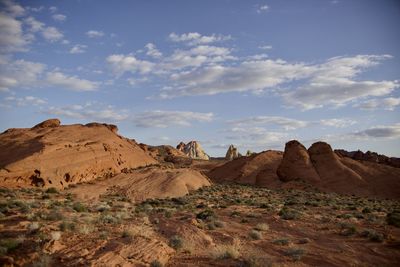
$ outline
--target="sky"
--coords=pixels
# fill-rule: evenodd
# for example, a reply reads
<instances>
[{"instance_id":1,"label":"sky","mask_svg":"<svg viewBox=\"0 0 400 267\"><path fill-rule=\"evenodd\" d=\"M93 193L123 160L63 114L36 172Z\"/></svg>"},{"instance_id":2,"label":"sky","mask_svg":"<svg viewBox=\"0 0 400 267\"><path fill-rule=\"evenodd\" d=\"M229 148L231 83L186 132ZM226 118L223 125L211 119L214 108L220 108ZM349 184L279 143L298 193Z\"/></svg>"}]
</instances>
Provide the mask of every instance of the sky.
<instances>
[{"instance_id":1,"label":"sky","mask_svg":"<svg viewBox=\"0 0 400 267\"><path fill-rule=\"evenodd\" d=\"M297 139L307 147L317 141L327 141L334 148L369 150L390 156L400 156L400 2L395 0L270 0L266 1L234 0L107 1L103 0L49 0L22 1L0 0L0 132L10 128L30 127L48 118L59 118L63 124L86 123L93 121L116 124L121 135L152 145L168 144L175 146L181 141L198 140L210 156L224 156L229 144L235 144L244 155L248 149L256 152L272 149L283 150L287 141Z\"/></svg>"}]
</instances>

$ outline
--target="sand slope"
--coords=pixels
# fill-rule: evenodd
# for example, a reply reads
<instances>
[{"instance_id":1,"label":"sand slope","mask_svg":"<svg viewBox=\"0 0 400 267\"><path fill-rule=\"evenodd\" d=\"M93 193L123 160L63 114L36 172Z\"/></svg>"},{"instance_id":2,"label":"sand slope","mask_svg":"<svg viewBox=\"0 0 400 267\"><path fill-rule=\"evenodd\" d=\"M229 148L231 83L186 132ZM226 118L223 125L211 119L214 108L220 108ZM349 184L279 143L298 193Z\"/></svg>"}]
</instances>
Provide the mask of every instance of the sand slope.
<instances>
[{"instance_id":1,"label":"sand slope","mask_svg":"<svg viewBox=\"0 0 400 267\"><path fill-rule=\"evenodd\" d=\"M28 186L41 186L62 188L71 184L95 179L99 177L110 176L120 173L125 169L129 169L156 163L158 162L145 152L134 142L118 135L116 126L112 125L93 123L85 125L81 124L60 126L55 119L41 123L33 128L17 129L9 129L0 135L0 185L9 187Z\"/></svg>"}]
</instances>

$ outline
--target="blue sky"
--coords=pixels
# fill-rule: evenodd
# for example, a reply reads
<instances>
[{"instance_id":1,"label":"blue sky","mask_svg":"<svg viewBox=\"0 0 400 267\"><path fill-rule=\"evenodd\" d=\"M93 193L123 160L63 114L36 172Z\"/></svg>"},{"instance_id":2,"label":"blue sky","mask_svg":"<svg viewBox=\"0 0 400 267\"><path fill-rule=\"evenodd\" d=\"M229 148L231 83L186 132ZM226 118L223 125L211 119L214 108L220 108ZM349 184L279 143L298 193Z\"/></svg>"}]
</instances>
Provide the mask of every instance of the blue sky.
<instances>
[{"instance_id":1,"label":"blue sky","mask_svg":"<svg viewBox=\"0 0 400 267\"><path fill-rule=\"evenodd\" d=\"M335 148L370 150L393 156L400 156L400 30L400 3L396 1L341 0L243 1L228 0L190 1L97 1L91 0L47 1L13 1L1 0L0 27L0 130L15 127L30 127L46 118L57 117L65 124L97 121L117 124L122 135L150 144L168 144L175 145L181 141L200 140L207 153L213 156L224 155L229 144L235 144L241 152L284 148L284 142L296 138L307 146L318 140L328 141Z\"/></svg>"}]
</instances>

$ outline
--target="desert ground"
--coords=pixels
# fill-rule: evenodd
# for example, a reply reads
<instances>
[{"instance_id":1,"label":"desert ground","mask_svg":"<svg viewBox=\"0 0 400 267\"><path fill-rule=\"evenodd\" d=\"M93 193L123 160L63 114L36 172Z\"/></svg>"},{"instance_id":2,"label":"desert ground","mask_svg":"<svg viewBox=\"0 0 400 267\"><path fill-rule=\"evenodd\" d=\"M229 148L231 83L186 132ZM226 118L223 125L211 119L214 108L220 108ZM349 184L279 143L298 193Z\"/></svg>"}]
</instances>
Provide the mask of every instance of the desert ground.
<instances>
[{"instance_id":1,"label":"desert ground","mask_svg":"<svg viewBox=\"0 0 400 267\"><path fill-rule=\"evenodd\" d=\"M328 143L318 142L307 149L297 141L288 142L284 151L266 150L262 152L240 155L234 146L229 147L225 158L214 158L208 155L197 141L178 144L176 148L169 146L153 146L120 136L116 126L98 123L69 125L62 125L58 119L51 119L31 128L9 129L0 135L0 262L2 266L397 266L400 261L400 172L397 159L371 153L354 153L333 150Z\"/></svg>"}]
</instances>

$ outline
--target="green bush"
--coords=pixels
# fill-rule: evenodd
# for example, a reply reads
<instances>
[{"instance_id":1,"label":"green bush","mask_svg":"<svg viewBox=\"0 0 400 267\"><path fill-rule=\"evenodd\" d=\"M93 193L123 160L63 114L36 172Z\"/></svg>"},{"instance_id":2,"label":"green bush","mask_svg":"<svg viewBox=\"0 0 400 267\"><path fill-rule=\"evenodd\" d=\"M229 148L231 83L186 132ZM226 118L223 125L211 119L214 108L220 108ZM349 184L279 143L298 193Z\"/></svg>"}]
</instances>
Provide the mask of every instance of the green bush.
<instances>
[{"instance_id":1,"label":"green bush","mask_svg":"<svg viewBox=\"0 0 400 267\"><path fill-rule=\"evenodd\" d=\"M396 211L395 211L391 213L388 213L386 219L386 220L389 225L392 225L396 227L400 227L400 212Z\"/></svg>"},{"instance_id":2,"label":"green bush","mask_svg":"<svg viewBox=\"0 0 400 267\"><path fill-rule=\"evenodd\" d=\"M170 246L176 250L181 249L183 246L183 239L179 236L175 235L174 237L173 235L169 241L169 246Z\"/></svg>"}]
</instances>

